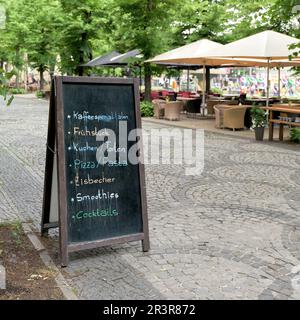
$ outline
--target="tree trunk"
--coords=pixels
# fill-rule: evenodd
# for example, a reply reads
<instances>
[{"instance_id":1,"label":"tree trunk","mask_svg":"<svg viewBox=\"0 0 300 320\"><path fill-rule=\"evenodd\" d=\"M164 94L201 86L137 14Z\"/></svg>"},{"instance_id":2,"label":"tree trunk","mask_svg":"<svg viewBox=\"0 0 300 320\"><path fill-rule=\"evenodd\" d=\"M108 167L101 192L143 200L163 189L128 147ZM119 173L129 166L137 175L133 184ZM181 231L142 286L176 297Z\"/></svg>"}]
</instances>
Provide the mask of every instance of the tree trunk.
<instances>
[{"instance_id":1,"label":"tree trunk","mask_svg":"<svg viewBox=\"0 0 300 320\"><path fill-rule=\"evenodd\" d=\"M78 70L77 68L78 72L77 71L78 75L79 76L83 76L83 67L82 66L78 66ZM83 59L80 58L80 63L83 63Z\"/></svg>"},{"instance_id":2,"label":"tree trunk","mask_svg":"<svg viewBox=\"0 0 300 320\"><path fill-rule=\"evenodd\" d=\"M144 66L145 82L145 101L147 101L151 102L151 68L149 64L147 62Z\"/></svg>"},{"instance_id":3,"label":"tree trunk","mask_svg":"<svg viewBox=\"0 0 300 320\"><path fill-rule=\"evenodd\" d=\"M16 88L19 88L19 70L17 70L16 73Z\"/></svg>"},{"instance_id":4,"label":"tree trunk","mask_svg":"<svg viewBox=\"0 0 300 320\"><path fill-rule=\"evenodd\" d=\"M145 63L144 66L144 73L145 91L144 100L147 101L151 102L151 68L149 63ZM146 26L149 24L148 19L150 19L150 16L153 10L153 4L154 6L153 0L147 0L147 13L145 16L146 21L145 19L144 29L146 29ZM144 57L145 59L149 59L152 55L152 53L150 52L144 52Z\"/></svg>"},{"instance_id":5,"label":"tree trunk","mask_svg":"<svg viewBox=\"0 0 300 320\"><path fill-rule=\"evenodd\" d=\"M20 75L19 70L20 66L19 65L19 60L20 50L18 46L16 49L16 65L17 63L16 68L16 88L19 88L19 79Z\"/></svg>"},{"instance_id":6,"label":"tree trunk","mask_svg":"<svg viewBox=\"0 0 300 320\"><path fill-rule=\"evenodd\" d=\"M39 70L40 78L40 89L38 90L43 91L44 89L44 73L42 69Z\"/></svg>"}]
</instances>

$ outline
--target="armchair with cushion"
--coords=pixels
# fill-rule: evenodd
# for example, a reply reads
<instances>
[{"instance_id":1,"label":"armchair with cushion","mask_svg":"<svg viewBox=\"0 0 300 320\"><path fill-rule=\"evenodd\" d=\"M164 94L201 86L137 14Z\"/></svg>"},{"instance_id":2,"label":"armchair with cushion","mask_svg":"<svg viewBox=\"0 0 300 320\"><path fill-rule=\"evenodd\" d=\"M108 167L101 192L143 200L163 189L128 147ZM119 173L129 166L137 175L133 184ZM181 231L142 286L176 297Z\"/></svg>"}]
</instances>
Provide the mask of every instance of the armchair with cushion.
<instances>
[{"instance_id":1,"label":"armchair with cushion","mask_svg":"<svg viewBox=\"0 0 300 320\"><path fill-rule=\"evenodd\" d=\"M215 112L215 118L216 128L229 128L235 130L235 129L244 128L245 124L245 115L247 108L246 106L241 106L221 105L217 105L213 107Z\"/></svg>"},{"instance_id":2,"label":"armchair with cushion","mask_svg":"<svg viewBox=\"0 0 300 320\"><path fill-rule=\"evenodd\" d=\"M229 128L234 130L244 128L244 124L245 118L246 108L242 106L240 107L233 107L228 109L224 109L223 113L224 111L223 125L225 128Z\"/></svg>"}]
</instances>

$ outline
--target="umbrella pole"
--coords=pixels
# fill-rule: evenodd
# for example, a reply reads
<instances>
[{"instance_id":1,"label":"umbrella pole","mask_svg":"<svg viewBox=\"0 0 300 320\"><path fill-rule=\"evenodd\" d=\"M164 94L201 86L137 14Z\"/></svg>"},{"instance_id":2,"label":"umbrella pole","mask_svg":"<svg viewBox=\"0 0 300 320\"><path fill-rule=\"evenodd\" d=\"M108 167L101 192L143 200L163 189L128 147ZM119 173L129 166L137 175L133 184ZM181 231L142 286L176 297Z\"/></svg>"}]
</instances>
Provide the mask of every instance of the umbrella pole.
<instances>
[{"instance_id":1,"label":"umbrella pole","mask_svg":"<svg viewBox=\"0 0 300 320\"><path fill-rule=\"evenodd\" d=\"M268 108L269 104L269 100L270 86L270 60L268 57L267 72L267 98L266 105Z\"/></svg>"},{"instance_id":2,"label":"umbrella pole","mask_svg":"<svg viewBox=\"0 0 300 320\"><path fill-rule=\"evenodd\" d=\"M190 71L189 67L188 66L187 73L187 90L189 93L189 85Z\"/></svg>"},{"instance_id":3,"label":"umbrella pole","mask_svg":"<svg viewBox=\"0 0 300 320\"><path fill-rule=\"evenodd\" d=\"M278 71L278 98L281 99L281 71L279 66Z\"/></svg>"},{"instance_id":4,"label":"umbrella pole","mask_svg":"<svg viewBox=\"0 0 300 320\"><path fill-rule=\"evenodd\" d=\"M202 94L202 107L201 105L202 112L203 117L205 114L205 100L206 84L206 67L207 66L203 65L203 77Z\"/></svg>"}]
</instances>

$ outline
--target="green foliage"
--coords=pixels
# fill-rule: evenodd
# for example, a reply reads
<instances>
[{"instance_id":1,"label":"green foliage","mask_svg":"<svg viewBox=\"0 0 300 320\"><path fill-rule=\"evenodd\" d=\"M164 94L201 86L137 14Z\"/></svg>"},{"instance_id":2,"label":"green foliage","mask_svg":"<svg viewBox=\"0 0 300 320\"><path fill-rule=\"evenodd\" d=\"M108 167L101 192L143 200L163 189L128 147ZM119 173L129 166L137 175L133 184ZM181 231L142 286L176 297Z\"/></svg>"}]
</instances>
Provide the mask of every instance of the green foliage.
<instances>
[{"instance_id":1,"label":"green foliage","mask_svg":"<svg viewBox=\"0 0 300 320\"><path fill-rule=\"evenodd\" d=\"M276 30L276 29L271 23L271 15L270 13L276 1L277 0L254 0L250 1L230 0L225 0L227 1L222 1L225 7L224 19L224 23L222 26L224 31L221 37L225 43L237 40L251 35L262 31L271 29Z\"/></svg>"},{"instance_id":2,"label":"green foliage","mask_svg":"<svg viewBox=\"0 0 300 320\"><path fill-rule=\"evenodd\" d=\"M14 241L17 246L18 244L18 246L22 244L22 238L21 240L23 233L22 225L21 221L15 221L10 225L11 229L11 236Z\"/></svg>"},{"instance_id":3,"label":"green foliage","mask_svg":"<svg viewBox=\"0 0 300 320\"><path fill-rule=\"evenodd\" d=\"M222 95L223 94L223 90L217 87L213 87L212 89L211 87L211 92L217 94L221 94Z\"/></svg>"},{"instance_id":4,"label":"green foliage","mask_svg":"<svg viewBox=\"0 0 300 320\"><path fill-rule=\"evenodd\" d=\"M300 129L298 128L291 128L290 131L290 139L291 141L296 143L300 143Z\"/></svg>"},{"instance_id":5,"label":"green foliage","mask_svg":"<svg viewBox=\"0 0 300 320\"><path fill-rule=\"evenodd\" d=\"M14 97L10 91L9 86L9 81L12 77L14 75L14 71L10 72L6 72L2 69L0 69L0 96L2 96L8 107L12 102Z\"/></svg>"},{"instance_id":6,"label":"green foliage","mask_svg":"<svg viewBox=\"0 0 300 320\"><path fill-rule=\"evenodd\" d=\"M154 114L154 109L152 103L147 101L142 101L140 105L141 112L141 116L144 117L152 117Z\"/></svg>"},{"instance_id":7,"label":"green foliage","mask_svg":"<svg viewBox=\"0 0 300 320\"><path fill-rule=\"evenodd\" d=\"M42 98L46 97L45 96L45 94L41 91L36 91L36 97L41 99Z\"/></svg>"},{"instance_id":8,"label":"green foliage","mask_svg":"<svg viewBox=\"0 0 300 320\"><path fill-rule=\"evenodd\" d=\"M16 94L23 94L27 93L25 91L25 89L21 88L10 88L9 91L9 93L13 95Z\"/></svg>"},{"instance_id":9,"label":"green foliage","mask_svg":"<svg viewBox=\"0 0 300 320\"><path fill-rule=\"evenodd\" d=\"M225 1L216 1L201 0L197 1L181 1L176 11L176 15L172 26L174 35L173 46L176 47L204 38L215 40L221 40L219 36L222 34L224 22L225 24L226 12Z\"/></svg>"},{"instance_id":10,"label":"green foliage","mask_svg":"<svg viewBox=\"0 0 300 320\"><path fill-rule=\"evenodd\" d=\"M300 28L294 28L294 20L300 12L292 12L293 7L298 4L300 0L254 0L250 1L228 0L103 0L0 0L0 4L5 4L7 10L6 29L0 29L0 68L7 61L14 66L18 83L19 73L28 65L37 69L42 77L45 70L53 72L56 66L62 72L70 75L88 73L97 73L103 75L108 75L109 71L84 69L81 65L96 56L115 50L122 52L134 49L141 49L144 58L130 62L132 66L138 64L143 66L143 61L165 51L202 38L206 38L225 43L265 30L270 29L300 37ZM162 72L163 68L147 65L143 69L148 99L150 92L150 75ZM138 75L139 71L135 68L133 74ZM121 76L122 72L118 70L116 75Z\"/></svg>"},{"instance_id":11,"label":"green foliage","mask_svg":"<svg viewBox=\"0 0 300 320\"><path fill-rule=\"evenodd\" d=\"M253 106L251 109L252 124L252 128L261 127L265 127L267 123L267 112L261 108L257 107L258 106Z\"/></svg>"},{"instance_id":12,"label":"green foliage","mask_svg":"<svg viewBox=\"0 0 300 320\"><path fill-rule=\"evenodd\" d=\"M60 26L61 16L59 2L55 0L50 1L46 0L32 0L29 5L26 6L27 16L26 23L29 31L27 35L25 47L28 54L28 59L31 65L39 71L42 78L40 89L43 89L43 73L47 70L53 70L56 62L56 58L58 51L58 36L57 27Z\"/></svg>"},{"instance_id":13,"label":"green foliage","mask_svg":"<svg viewBox=\"0 0 300 320\"><path fill-rule=\"evenodd\" d=\"M93 44L104 35L105 29L104 27L107 22L108 17L112 14L110 9L108 6L109 0L104 1L94 0L60 0L63 17L61 27L61 31L59 35L59 42L60 44L59 53L61 57L61 67L62 71L71 74L77 74L82 75L83 71L81 65L93 58L92 49L93 51Z\"/></svg>"}]
</instances>

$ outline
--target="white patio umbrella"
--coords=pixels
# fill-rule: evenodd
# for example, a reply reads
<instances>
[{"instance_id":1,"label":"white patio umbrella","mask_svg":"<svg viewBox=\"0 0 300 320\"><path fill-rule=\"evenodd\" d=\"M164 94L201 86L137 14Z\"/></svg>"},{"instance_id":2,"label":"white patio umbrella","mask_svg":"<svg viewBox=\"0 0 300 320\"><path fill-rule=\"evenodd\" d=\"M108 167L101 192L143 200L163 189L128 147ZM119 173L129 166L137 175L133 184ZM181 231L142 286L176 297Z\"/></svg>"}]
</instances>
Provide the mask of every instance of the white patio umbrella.
<instances>
[{"instance_id":1,"label":"white patio umbrella","mask_svg":"<svg viewBox=\"0 0 300 320\"><path fill-rule=\"evenodd\" d=\"M256 34L228 44L211 52L210 55L216 58L219 57L219 58L252 59L262 60L267 63L267 107L269 104L269 98L270 84L269 73L270 67L292 66L297 62L293 61L289 63L288 58L294 52L289 49L290 45L300 42L300 40L274 31L266 31ZM191 63L195 61L197 59L191 59ZM257 61L257 66L259 66L259 61Z\"/></svg>"},{"instance_id":2,"label":"white patio umbrella","mask_svg":"<svg viewBox=\"0 0 300 320\"><path fill-rule=\"evenodd\" d=\"M223 47L223 45L219 43L205 39L202 39L183 46L159 55L153 58L146 61L147 62L160 64L167 63L178 63L185 64L180 60L192 57L206 57L207 53L218 48ZM205 93L206 87L205 89L206 66L212 64L212 60L210 64L208 63L211 61L206 60L202 60L200 64L198 60L197 63L195 63L203 66L203 85L202 92L203 90L202 98L203 96L202 104L203 109L205 105ZM215 65L220 65L220 63L226 63L231 59L217 59L217 64Z\"/></svg>"},{"instance_id":3,"label":"white patio umbrella","mask_svg":"<svg viewBox=\"0 0 300 320\"><path fill-rule=\"evenodd\" d=\"M241 45L244 50L241 55L235 50L235 54L232 55L232 52L228 52L226 48L230 45L239 41L227 45L223 45L206 39L203 39L169 51L146 61L146 62L157 63L165 63L188 64L199 65L203 66L203 80L205 80L206 66L238 66L249 67L253 66L268 67L268 75L270 66L275 67L282 67L287 66L300 65L298 61L292 62L288 60L288 55L286 51L280 51L275 60L266 60L264 57L265 54L269 54L269 52L261 52L257 53L251 51L249 55L247 55L247 49L249 49L248 40L247 43L247 47ZM258 46L262 47L262 42L266 36L260 35L261 41L255 44L252 42L251 48ZM287 47L297 39L282 35L289 38L284 40L288 43ZM205 94L203 94L202 105L203 113L205 108ZM271 46L272 48L276 45L271 41ZM204 83L203 93L205 92L205 81L202 82ZM273 37L276 41L278 41L278 37ZM265 43L264 48L267 47Z\"/></svg>"}]
</instances>

